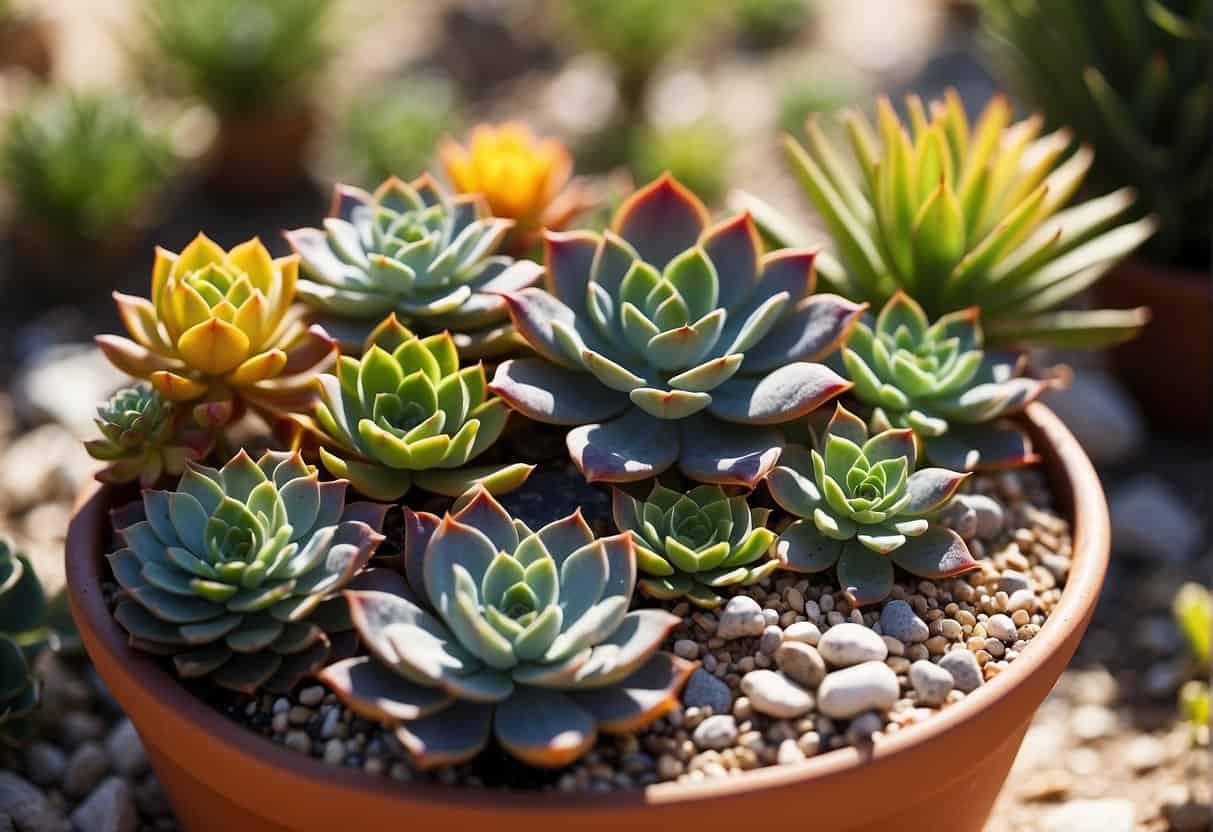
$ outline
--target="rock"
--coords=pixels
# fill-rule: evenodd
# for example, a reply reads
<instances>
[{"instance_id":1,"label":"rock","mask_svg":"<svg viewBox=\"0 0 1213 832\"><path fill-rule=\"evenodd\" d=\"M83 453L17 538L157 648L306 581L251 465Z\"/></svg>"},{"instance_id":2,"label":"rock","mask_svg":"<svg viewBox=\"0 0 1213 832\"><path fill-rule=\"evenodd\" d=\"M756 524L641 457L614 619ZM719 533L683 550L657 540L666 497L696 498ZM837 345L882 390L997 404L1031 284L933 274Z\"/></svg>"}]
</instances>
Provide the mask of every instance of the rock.
<instances>
[{"instance_id":1,"label":"rock","mask_svg":"<svg viewBox=\"0 0 1213 832\"><path fill-rule=\"evenodd\" d=\"M761 636L766 626L766 622L761 608L755 600L747 596L737 595L730 599L720 616L715 635L724 640Z\"/></svg>"},{"instance_id":2,"label":"rock","mask_svg":"<svg viewBox=\"0 0 1213 832\"><path fill-rule=\"evenodd\" d=\"M1166 749L1164 743L1156 737L1149 735L1140 735L1130 742L1124 753L1126 761L1133 771L1140 774L1157 768L1164 762L1166 755Z\"/></svg>"},{"instance_id":3,"label":"rock","mask_svg":"<svg viewBox=\"0 0 1213 832\"><path fill-rule=\"evenodd\" d=\"M1113 545L1116 552L1179 563L1187 561L1202 548L1201 520L1166 483L1154 475L1144 475L1135 478L1112 493L1110 500Z\"/></svg>"},{"instance_id":4,"label":"rock","mask_svg":"<svg viewBox=\"0 0 1213 832\"><path fill-rule=\"evenodd\" d=\"M939 513L938 520L944 525L952 529L965 540L975 538L978 526L976 511L963 500L961 496L957 496Z\"/></svg>"},{"instance_id":5,"label":"rock","mask_svg":"<svg viewBox=\"0 0 1213 832\"><path fill-rule=\"evenodd\" d=\"M679 639L673 644L674 653L680 657L692 661L698 659L700 652L700 648L697 642L689 639Z\"/></svg>"},{"instance_id":6,"label":"rock","mask_svg":"<svg viewBox=\"0 0 1213 832\"><path fill-rule=\"evenodd\" d=\"M1075 735L1081 740L1090 741L1107 737L1116 731L1118 722L1115 712L1106 707L1098 705L1082 705L1074 709L1071 719L1071 727Z\"/></svg>"},{"instance_id":7,"label":"rock","mask_svg":"<svg viewBox=\"0 0 1213 832\"><path fill-rule=\"evenodd\" d=\"M143 743L129 719L122 719L106 739L106 750L116 772L129 779L136 778L147 770L148 762Z\"/></svg>"},{"instance_id":8,"label":"rock","mask_svg":"<svg viewBox=\"0 0 1213 832\"><path fill-rule=\"evenodd\" d=\"M924 705L939 707L944 703L948 694L952 691L954 684L952 676L947 670L928 660L918 660L911 665L908 675L917 697L918 702Z\"/></svg>"},{"instance_id":9,"label":"rock","mask_svg":"<svg viewBox=\"0 0 1213 832\"><path fill-rule=\"evenodd\" d=\"M818 644L821 637L821 632L817 625L808 621L794 622L785 629L783 634L785 642L789 641L793 641L805 643L814 646Z\"/></svg>"},{"instance_id":10,"label":"rock","mask_svg":"<svg viewBox=\"0 0 1213 832\"><path fill-rule=\"evenodd\" d=\"M733 696L727 684L701 667L695 670L689 679L684 689L682 699L685 707L710 708L714 714L722 714L731 712Z\"/></svg>"},{"instance_id":11,"label":"rock","mask_svg":"<svg viewBox=\"0 0 1213 832\"><path fill-rule=\"evenodd\" d=\"M1000 575L997 590L1005 592L1009 595L1022 590L1031 590L1031 581L1029 577L1021 572L1014 570L1006 570Z\"/></svg>"},{"instance_id":12,"label":"rock","mask_svg":"<svg viewBox=\"0 0 1213 832\"><path fill-rule=\"evenodd\" d=\"M30 744L25 751L25 760L26 774L31 782L39 786L45 787L59 783L66 769L67 763L66 754L60 749L49 743L37 741Z\"/></svg>"},{"instance_id":13,"label":"rock","mask_svg":"<svg viewBox=\"0 0 1213 832\"><path fill-rule=\"evenodd\" d=\"M886 604L882 610L880 617L880 625L883 633L897 639L904 644L909 644L927 641L929 634L928 625L917 615L909 603L903 600L893 600Z\"/></svg>"},{"instance_id":14,"label":"rock","mask_svg":"<svg viewBox=\"0 0 1213 832\"><path fill-rule=\"evenodd\" d=\"M885 720L879 712L869 711L859 715L852 720L847 730L847 738L853 745L860 745L871 742L873 736L884 728Z\"/></svg>"},{"instance_id":15,"label":"rock","mask_svg":"<svg viewBox=\"0 0 1213 832\"><path fill-rule=\"evenodd\" d=\"M987 495L979 494L968 494L957 498L963 501L975 514L975 536L979 539L988 541L993 540L1003 531L1005 520L1004 509L1000 503Z\"/></svg>"},{"instance_id":16,"label":"rock","mask_svg":"<svg viewBox=\"0 0 1213 832\"><path fill-rule=\"evenodd\" d=\"M888 654L888 649L881 637L874 631L863 625L850 622L846 622L832 627L824 633L818 645L818 649L825 660L834 667L847 667L865 662L876 661L883 662Z\"/></svg>"},{"instance_id":17,"label":"rock","mask_svg":"<svg viewBox=\"0 0 1213 832\"><path fill-rule=\"evenodd\" d=\"M804 752L799 746L796 740L788 738L782 741L778 749L776 759L778 765L788 765L806 760L806 756Z\"/></svg>"},{"instance_id":18,"label":"rock","mask_svg":"<svg viewBox=\"0 0 1213 832\"><path fill-rule=\"evenodd\" d=\"M71 750L85 742L99 740L106 734L106 723L98 716L89 712L77 711L66 715L60 724L61 736L64 745Z\"/></svg>"},{"instance_id":19,"label":"rock","mask_svg":"<svg viewBox=\"0 0 1213 832\"><path fill-rule=\"evenodd\" d=\"M1072 800L1043 814L1041 819L1040 832L1134 832L1135 828L1134 806L1130 800L1120 799Z\"/></svg>"},{"instance_id":20,"label":"rock","mask_svg":"<svg viewBox=\"0 0 1213 832\"><path fill-rule=\"evenodd\" d=\"M981 669L974 654L968 650L963 648L952 650L946 653L938 663L940 667L948 671L952 677L955 688L965 693L969 693L984 684L984 680Z\"/></svg>"},{"instance_id":21,"label":"rock","mask_svg":"<svg viewBox=\"0 0 1213 832\"><path fill-rule=\"evenodd\" d=\"M896 674L882 661L869 661L829 673L818 688L818 711L833 719L850 719L866 711L886 711L895 704L899 696L899 685Z\"/></svg>"},{"instance_id":22,"label":"rock","mask_svg":"<svg viewBox=\"0 0 1213 832\"><path fill-rule=\"evenodd\" d=\"M992 637L1000 640L1005 643L1011 643L1015 641L1017 637L1016 633L1017 629L1010 617L1002 613L998 613L989 617L985 624L986 631Z\"/></svg>"},{"instance_id":23,"label":"rock","mask_svg":"<svg viewBox=\"0 0 1213 832\"><path fill-rule=\"evenodd\" d=\"M769 656L773 656L781 644L783 639L783 632L781 628L776 625L767 625L764 630L760 638L759 647L759 651L764 654Z\"/></svg>"},{"instance_id":24,"label":"rock","mask_svg":"<svg viewBox=\"0 0 1213 832\"><path fill-rule=\"evenodd\" d=\"M1141 413L1115 378L1105 371L1088 368L1075 375L1067 389L1049 391L1042 398L1074 434L1092 460L1098 464L1110 464L1126 460L1142 448L1146 434L1145 426Z\"/></svg>"},{"instance_id":25,"label":"rock","mask_svg":"<svg viewBox=\"0 0 1213 832\"><path fill-rule=\"evenodd\" d=\"M745 675L741 680L742 691L749 699L753 708L760 712L777 718L786 719L795 718L803 715L813 708L814 700L813 694L793 681L782 673L769 670L756 670Z\"/></svg>"},{"instance_id":26,"label":"rock","mask_svg":"<svg viewBox=\"0 0 1213 832\"><path fill-rule=\"evenodd\" d=\"M5 771L0 771L0 818L8 816L18 832L69 832L70 828L67 820L48 800L41 790L15 774Z\"/></svg>"},{"instance_id":27,"label":"rock","mask_svg":"<svg viewBox=\"0 0 1213 832\"><path fill-rule=\"evenodd\" d=\"M90 344L62 344L39 352L22 367L14 383L15 401L18 414L24 422L34 424L53 422L65 427L78 439L88 438L96 432L93 421L98 403L108 399L114 391L132 382L127 376L112 365L98 348Z\"/></svg>"},{"instance_id":28,"label":"rock","mask_svg":"<svg viewBox=\"0 0 1213 832\"><path fill-rule=\"evenodd\" d=\"M705 750L721 750L731 747L738 737L738 730L735 718L731 715L720 714L711 716L702 721L694 730L692 738L696 746Z\"/></svg>"},{"instance_id":29,"label":"rock","mask_svg":"<svg viewBox=\"0 0 1213 832\"><path fill-rule=\"evenodd\" d=\"M135 832L138 822L138 816L131 789L127 782L117 777L110 777L95 790L89 796L71 815L72 822L77 830L92 832Z\"/></svg>"},{"instance_id":30,"label":"rock","mask_svg":"<svg viewBox=\"0 0 1213 832\"><path fill-rule=\"evenodd\" d=\"M327 690L322 686L318 685L314 685L302 689L299 693L299 698L300 704L306 707L313 708L319 705L323 700Z\"/></svg>"},{"instance_id":31,"label":"rock","mask_svg":"<svg viewBox=\"0 0 1213 832\"><path fill-rule=\"evenodd\" d=\"M80 441L64 428L54 424L47 424L21 436L0 457L0 493L11 511L18 512L28 509L40 503L72 498L82 485L91 478L98 466L88 455Z\"/></svg>"},{"instance_id":32,"label":"rock","mask_svg":"<svg viewBox=\"0 0 1213 832\"><path fill-rule=\"evenodd\" d=\"M62 782L62 792L69 798L76 800L84 798L101 780L109 770L110 762L101 746L92 741L82 744L68 759Z\"/></svg>"},{"instance_id":33,"label":"rock","mask_svg":"<svg viewBox=\"0 0 1213 832\"><path fill-rule=\"evenodd\" d=\"M144 815L154 817L170 815L172 811L171 805L163 788L154 774L149 774L134 787L133 794L139 812Z\"/></svg>"},{"instance_id":34,"label":"rock","mask_svg":"<svg viewBox=\"0 0 1213 832\"><path fill-rule=\"evenodd\" d=\"M775 654L775 661L780 670L795 682L809 689L816 689L826 674L826 663L817 649L811 645L796 641L787 641L780 646Z\"/></svg>"}]
</instances>

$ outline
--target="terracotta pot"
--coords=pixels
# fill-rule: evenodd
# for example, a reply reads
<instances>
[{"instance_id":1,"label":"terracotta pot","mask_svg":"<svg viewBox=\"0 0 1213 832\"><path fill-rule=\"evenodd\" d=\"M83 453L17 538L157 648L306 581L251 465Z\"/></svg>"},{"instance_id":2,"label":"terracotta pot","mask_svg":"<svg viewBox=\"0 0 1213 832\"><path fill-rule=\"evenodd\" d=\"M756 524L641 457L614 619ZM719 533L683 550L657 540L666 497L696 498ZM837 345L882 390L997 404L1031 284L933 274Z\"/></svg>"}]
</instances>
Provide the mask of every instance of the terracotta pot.
<instances>
[{"instance_id":1,"label":"terracotta pot","mask_svg":"<svg viewBox=\"0 0 1213 832\"><path fill-rule=\"evenodd\" d=\"M866 755L852 748L829 752L797 765L766 768L726 780L688 785L667 784L629 792L595 795L507 793L403 783L329 766L250 733L189 694L166 670L132 649L107 610L100 586L110 492L95 486L83 493L67 539L67 574L72 608L85 644L103 680L137 726L185 831L239 829L243 832L329 832L333 829L388 829L404 824L413 829L577 830L581 832L667 832L671 829L734 830L752 825L757 817L775 826L799 825L812 816L814 829L980 832L1003 784L1031 718L1071 658L1095 606L1108 561L1109 536L1106 502L1097 476L1078 442L1044 405L1033 404L1026 418L1046 461L1056 499L1074 522L1074 562L1060 603L1024 654L995 679L941 714L883 739Z\"/></svg>"},{"instance_id":2,"label":"terracotta pot","mask_svg":"<svg viewBox=\"0 0 1213 832\"><path fill-rule=\"evenodd\" d=\"M315 118L310 109L290 112L221 117L217 134L207 156L207 177L210 185L221 192L248 196L275 195L297 184L305 178L308 146L315 130Z\"/></svg>"},{"instance_id":3,"label":"terracotta pot","mask_svg":"<svg viewBox=\"0 0 1213 832\"><path fill-rule=\"evenodd\" d=\"M1133 394L1152 425L1163 430L1191 436L1207 437L1209 433L1213 380L1213 274L1152 264L1136 258L1118 266L1097 284L1096 295L1100 305L1115 308L1149 306L1152 318L1139 337L1110 351L1114 368Z\"/></svg>"},{"instance_id":4,"label":"terracotta pot","mask_svg":"<svg viewBox=\"0 0 1213 832\"><path fill-rule=\"evenodd\" d=\"M39 78L45 79L49 77L53 64L53 59L47 25L44 21L17 18L0 22L0 69L11 67L21 67Z\"/></svg>"}]
</instances>

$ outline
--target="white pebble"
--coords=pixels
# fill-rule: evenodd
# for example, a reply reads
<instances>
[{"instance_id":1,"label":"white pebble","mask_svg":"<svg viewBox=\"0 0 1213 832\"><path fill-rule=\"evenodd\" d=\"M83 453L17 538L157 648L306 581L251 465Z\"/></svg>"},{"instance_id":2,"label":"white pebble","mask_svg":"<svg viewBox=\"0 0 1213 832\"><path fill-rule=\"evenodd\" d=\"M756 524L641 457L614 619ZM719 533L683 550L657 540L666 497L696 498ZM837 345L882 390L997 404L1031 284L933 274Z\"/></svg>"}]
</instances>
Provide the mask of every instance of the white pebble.
<instances>
[{"instance_id":1,"label":"white pebble","mask_svg":"<svg viewBox=\"0 0 1213 832\"><path fill-rule=\"evenodd\" d=\"M888 649L881 636L865 626L849 622L832 627L823 634L818 644L818 648L823 658L830 664L836 667L846 667L872 661L883 662L888 654Z\"/></svg>"}]
</instances>

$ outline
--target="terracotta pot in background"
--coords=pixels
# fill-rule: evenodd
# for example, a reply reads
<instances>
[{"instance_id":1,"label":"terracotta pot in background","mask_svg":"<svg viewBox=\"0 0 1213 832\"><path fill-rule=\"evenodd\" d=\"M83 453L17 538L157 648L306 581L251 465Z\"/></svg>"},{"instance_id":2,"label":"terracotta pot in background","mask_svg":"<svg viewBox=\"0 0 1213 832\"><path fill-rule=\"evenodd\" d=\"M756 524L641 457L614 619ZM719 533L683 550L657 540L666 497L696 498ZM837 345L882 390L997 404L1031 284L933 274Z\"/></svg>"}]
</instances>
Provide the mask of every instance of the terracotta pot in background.
<instances>
[{"instance_id":1,"label":"terracotta pot in background","mask_svg":"<svg viewBox=\"0 0 1213 832\"><path fill-rule=\"evenodd\" d=\"M271 196L288 189L305 178L308 147L316 127L315 116L309 109L247 116L224 116L220 118L218 130L205 162L208 183L219 192L246 196Z\"/></svg>"},{"instance_id":2,"label":"terracotta pot in background","mask_svg":"<svg viewBox=\"0 0 1213 832\"><path fill-rule=\"evenodd\" d=\"M1172 268L1134 259L1121 264L1097 284L1096 294L1100 307L1119 308L1146 306L1151 309L1151 319L1139 338L1110 350L1114 368L1134 396L1152 425L1162 431L1196 437L1209 437L1213 388L1213 275L1192 270Z\"/></svg>"},{"instance_id":3,"label":"terracotta pot in background","mask_svg":"<svg viewBox=\"0 0 1213 832\"><path fill-rule=\"evenodd\" d=\"M16 18L8 20L0 20L0 69L20 66L41 79L49 78L53 65L53 57L50 42L49 26L45 22L35 19Z\"/></svg>"},{"instance_id":4,"label":"terracotta pot in background","mask_svg":"<svg viewBox=\"0 0 1213 832\"><path fill-rule=\"evenodd\" d=\"M798 826L811 816L815 827L840 832L935 832L979 832L988 817L1032 717L1068 663L1089 621L1104 577L1109 551L1108 514L1099 479L1080 446L1056 416L1041 404L1033 404L1025 417L1046 464L1058 505L1074 526L1074 561L1061 601L1023 655L987 685L930 719L882 739L867 754L851 748L829 752L796 765L772 767L721 780L599 795L513 793L404 783L329 766L248 732L191 695L151 658L128 647L125 634L112 619L101 590L111 491L94 485L81 496L67 541L67 578L73 612L85 644L104 682L132 719L186 832L236 828L245 832L329 832L333 829L389 829L404 824L416 830L494 828L504 832L576 829L580 832L667 832L671 829L732 830L752 825L757 817L774 826Z\"/></svg>"}]
</instances>

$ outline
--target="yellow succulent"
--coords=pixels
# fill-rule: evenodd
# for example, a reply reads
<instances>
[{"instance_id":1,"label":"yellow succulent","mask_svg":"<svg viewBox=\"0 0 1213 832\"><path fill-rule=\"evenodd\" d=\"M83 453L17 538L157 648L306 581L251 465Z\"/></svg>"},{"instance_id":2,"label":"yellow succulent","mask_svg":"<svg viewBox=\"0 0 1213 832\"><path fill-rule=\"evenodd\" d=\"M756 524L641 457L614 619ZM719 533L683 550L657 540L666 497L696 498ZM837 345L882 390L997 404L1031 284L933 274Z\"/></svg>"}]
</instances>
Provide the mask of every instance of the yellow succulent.
<instances>
[{"instance_id":1,"label":"yellow succulent","mask_svg":"<svg viewBox=\"0 0 1213 832\"><path fill-rule=\"evenodd\" d=\"M96 340L113 365L135 377L146 379L167 399L180 402L237 400L271 412L294 408L307 393L316 374L331 368L337 351L331 338L320 327L307 328L301 308L294 305L299 264L298 255L274 259L257 237L226 251L201 233L179 254L157 247L152 271L151 300L115 292L114 298L130 339L106 334Z\"/></svg>"},{"instance_id":2,"label":"yellow succulent","mask_svg":"<svg viewBox=\"0 0 1213 832\"><path fill-rule=\"evenodd\" d=\"M482 194L495 217L513 219L516 223L511 238L515 252L525 251L536 241L538 232L544 228L559 230L590 204L588 190L582 182L572 180L573 166L571 154L560 141L552 138L539 139L526 125L519 122L508 122L498 125L481 124L474 128L466 147L450 138L443 141L439 151L440 160L452 185L458 193Z\"/></svg>"}]
</instances>

